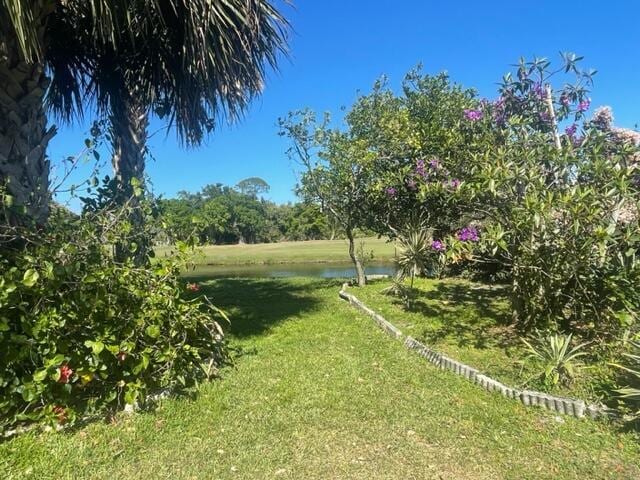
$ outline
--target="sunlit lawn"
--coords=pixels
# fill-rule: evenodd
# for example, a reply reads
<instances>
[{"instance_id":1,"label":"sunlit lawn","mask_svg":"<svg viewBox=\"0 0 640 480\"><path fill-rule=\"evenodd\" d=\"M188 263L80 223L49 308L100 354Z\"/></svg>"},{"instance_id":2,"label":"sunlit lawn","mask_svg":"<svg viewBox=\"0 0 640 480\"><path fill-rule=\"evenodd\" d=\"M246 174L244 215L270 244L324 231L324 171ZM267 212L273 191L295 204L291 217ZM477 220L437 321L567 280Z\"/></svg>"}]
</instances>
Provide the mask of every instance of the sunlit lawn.
<instances>
[{"instance_id":1,"label":"sunlit lawn","mask_svg":"<svg viewBox=\"0 0 640 480\"><path fill-rule=\"evenodd\" d=\"M348 249L348 244L346 240L317 240L315 241L285 242L273 243L232 245L212 245L200 247L201 255L195 258L196 263L215 265L275 264L280 263L314 263L349 262ZM394 243L389 243L384 239L371 237L360 239L356 242L364 241L366 251L373 251L375 261L389 261L393 260L395 253ZM167 254L172 249L168 247L158 247L155 252L160 256Z\"/></svg>"},{"instance_id":2,"label":"sunlit lawn","mask_svg":"<svg viewBox=\"0 0 640 480\"><path fill-rule=\"evenodd\" d=\"M390 281L378 281L356 291L358 297L399 327L404 333L420 340L453 358L457 359L501 381L520 388L540 389L546 388L537 377L539 369L527 359L526 350L521 335L511 326L507 287L470 282L463 279L448 279L443 281L427 279L417 279L415 285L417 296L408 309L396 298L381 293ZM550 389L554 393L596 401L602 393L602 380L613 368L601 361L577 370L575 379L568 385L558 385Z\"/></svg>"},{"instance_id":3,"label":"sunlit lawn","mask_svg":"<svg viewBox=\"0 0 640 480\"><path fill-rule=\"evenodd\" d=\"M371 321L337 298L338 282L309 280L234 280L210 281L203 290L219 305L227 308L234 322L230 328L232 345L239 351L235 367L225 370L221 380L203 386L194 399L165 400L158 412L119 417L114 424L97 423L63 434L26 435L0 445L0 477L10 479L142 478L203 479L349 479L510 478L553 479L640 478L640 448L634 437L602 423L555 416L543 410L523 408L520 404L480 389L461 378L435 368L376 329Z\"/></svg>"}]
</instances>

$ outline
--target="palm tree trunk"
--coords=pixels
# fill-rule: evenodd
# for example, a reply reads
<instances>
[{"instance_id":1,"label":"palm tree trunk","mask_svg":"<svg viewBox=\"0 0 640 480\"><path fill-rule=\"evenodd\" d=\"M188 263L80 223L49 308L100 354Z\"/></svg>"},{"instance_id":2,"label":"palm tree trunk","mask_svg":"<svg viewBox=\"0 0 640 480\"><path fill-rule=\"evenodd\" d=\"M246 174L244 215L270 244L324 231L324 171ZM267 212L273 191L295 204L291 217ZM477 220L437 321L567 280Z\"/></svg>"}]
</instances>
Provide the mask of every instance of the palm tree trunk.
<instances>
[{"instance_id":1,"label":"palm tree trunk","mask_svg":"<svg viewBox=\"0 0 640 480\"><path fill-rule=\"evenodd\" d=\"M149 245L143 229L144 219L144 214L141 203L141 195L144 191L144 175L148 119L146 108L132 99L125 100L124 96L112 102L110 121L111 125L111 138L113 154L112 160L117 190L115 196L116 204L120 207L128 209L128 218L133 232L127 240L115 246L115 256L118 261L124 261L131 257L137 265L146 263Z\"/></svg>"},{"instance_id":2,"label":"palm tree trunk","mask_svg":"<svg viewBox=\"0 0 640 480\"><path fill-rule=\"evenodd\" d=\"M26 62L22 57L17 39L6 36L0 48L0 215L9 226L42 226L47 222L49 209L49 163L46 157L46 147L55 133L55 127L48 128L44 105L44 97L48 84L42 62ZM43 24L42 18L49 12L43 7L41 12L34 12L34 21ZM8 26L0 21L0 27L6 32L10 31ZM44 25L39 31L40 35L44 36Z\"/></svg>"},{"instance_id":3,"label":"palm tree trunk","mask_svg":"<svg viewBox=\"0 0 640 480\"><path fill-rule=\"evenodd\" d=\"M355 249L355 241L352 230L347 228L345 232L349 242L349 255L354 265L356 272L358 286L362 287L366 285L366 278L365 271L362 264L361 259L357 255Z\"/></svg>"}]
</instances>

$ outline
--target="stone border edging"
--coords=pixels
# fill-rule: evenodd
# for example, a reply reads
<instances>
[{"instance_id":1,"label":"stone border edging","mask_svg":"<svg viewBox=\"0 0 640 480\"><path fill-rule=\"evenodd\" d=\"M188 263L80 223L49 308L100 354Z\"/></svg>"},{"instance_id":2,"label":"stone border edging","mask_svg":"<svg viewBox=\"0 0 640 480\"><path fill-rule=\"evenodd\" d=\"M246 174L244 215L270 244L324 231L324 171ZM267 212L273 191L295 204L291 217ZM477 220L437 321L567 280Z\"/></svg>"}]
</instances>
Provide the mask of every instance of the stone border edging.
<instances>
[{"instance_id":1,"label":"stone border edging","mask_svg":"<svg viewBox=\"0 0 640 480\"><path fill-rule=\"evenodd\" d=\"M339 293L340 298L345 300L368 315L387 333L396 339L403 340L403 345L408 349L413 350L428 361L441 369L448 370L466 378L473 383L477 384L486 390L499 392L505 397L519 400L524 406L539 406L555 412L580 418L587 416L593 419L605 415L604 409L598 405L588 404L581 400L559 397L540 392L516 389L503 384L483 374L476 369L448 357L428 347L412 337L404 335L398 328L366 305L355 296L346 292L349 283L344 283Z\"/></svg>"}]
</instances>

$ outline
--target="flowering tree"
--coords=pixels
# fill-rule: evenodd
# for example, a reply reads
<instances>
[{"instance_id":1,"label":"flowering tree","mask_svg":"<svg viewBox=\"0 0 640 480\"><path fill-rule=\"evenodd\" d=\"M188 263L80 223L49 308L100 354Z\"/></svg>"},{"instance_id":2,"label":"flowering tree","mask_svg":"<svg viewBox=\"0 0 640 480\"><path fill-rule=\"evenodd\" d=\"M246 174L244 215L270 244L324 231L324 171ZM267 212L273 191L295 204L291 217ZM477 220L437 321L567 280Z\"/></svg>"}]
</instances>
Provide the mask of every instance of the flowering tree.
<instances>
[{"instance_id":1,"label":"flowering tree","mask_svg":"<svg viewBox=\"0 0 640 480\"><path fill-rule=\"evenodd\" d=\"M367 173L366 198L369 215L365 218L367 226L379 234L395 238L402 244L413 238L424 238L427 248L420 247L422 270L441 271L440 253L446 249L443 238L466 225L461 202L466 180L471 174L468 159L473 152L482 151L487 144L498 141L493 130L477 128L469 119L479 120L484 116L474 91L451 83L446 74L426 75L416 68L405 76L400 96L392 91L383 79L375 83L372 93L360 97L345 116L350 140L367 153L360 157L360 163ZM410 271L413 276L415 268Z\"/></svg>"},{"instance_id":2,"label":"flowering tree","mask_svg":"<svg viewBox=\"0 0 640 480\"><path fill-rule=\"evenodd\" d=\"M637 145L630 141L613 141L613 134L602 127L602 117L583 122L590 103L587 94L593 72L584 72L578 68L579 57L563 54L563 67L552 71L548 60L520 61L515 79L507 74L500 89L500 97L493 103L483 102L477 110L462 113L463 118L480 133L484 129L495 131L500 140L469 156L471 174L463 191L465 210L464 215L472 225L445 239L447 259L456 262L466 258L481 261L488 258L499 259L510 272L514 321L523 328L551 327L591 334L611 334L621 327L636 324L640 297L633 286L640 277L640 267L635 259L639 248L638 223ZM572 73L577 81L554 90L550 80L561 72ZM560 134L560 124L567 123L564 133Z\"/></svg>"}]
</instances>

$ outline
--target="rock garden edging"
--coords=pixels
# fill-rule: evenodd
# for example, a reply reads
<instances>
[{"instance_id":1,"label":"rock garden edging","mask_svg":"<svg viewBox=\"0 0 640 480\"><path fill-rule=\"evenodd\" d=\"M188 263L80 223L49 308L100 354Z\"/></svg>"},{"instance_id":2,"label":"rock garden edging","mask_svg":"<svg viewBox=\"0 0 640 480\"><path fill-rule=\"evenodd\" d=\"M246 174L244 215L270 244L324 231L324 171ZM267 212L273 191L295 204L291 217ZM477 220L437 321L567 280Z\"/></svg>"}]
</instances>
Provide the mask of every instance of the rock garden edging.
<instances>
[{"instance_id":1,"label":"rock garden edging","mask_svg":"<svg viewBox=\"0 0 640 480\"><path fill-rule=\"evenodd\" d=\"M526 406L539 406L555 412L580 418L587 416L593 418L605 415L605 409L599 405L588 404L584 401L569 398L557 397L540 392L516 389L503 384L483 374L476 369L448 357L428 347L412 337L404 335L396 326L367 306L355 296L346 292L349 283L344 283L339 293L340 297L371 317L381 329L396 339L401 340L406 348L414 351L431 363L442 369L451 371L456 374L461 376L489 391L499 392L505 397L517 400Z\"/></svg>"}]
</instances>

